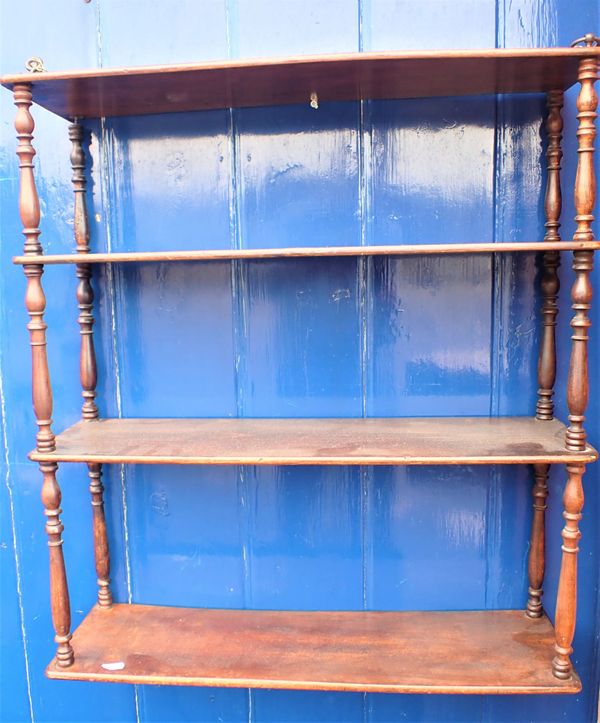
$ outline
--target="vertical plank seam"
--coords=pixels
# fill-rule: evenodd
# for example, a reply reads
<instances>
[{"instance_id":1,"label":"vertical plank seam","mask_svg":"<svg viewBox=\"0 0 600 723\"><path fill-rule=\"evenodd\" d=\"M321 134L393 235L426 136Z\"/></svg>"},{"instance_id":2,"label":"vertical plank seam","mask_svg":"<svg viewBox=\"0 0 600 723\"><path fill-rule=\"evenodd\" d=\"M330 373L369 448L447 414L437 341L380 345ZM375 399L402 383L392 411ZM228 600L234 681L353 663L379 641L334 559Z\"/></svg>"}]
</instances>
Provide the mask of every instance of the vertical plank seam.
<instances>
[{"instance_id":1,"label":"vertical plank seam","mask_svg":"<svg viewBox=\"0 0 600 723\"><path fill-rule=\"evenodd\" d=\"M107 243L107 250L111 251L112 241L113 206L112 201L114 190L111 180L114 176L108 172L109 168L114 169L114 147L112 142L107 143L106 120L104 116L100 120L101 135L100 140L100 152L102 160L101 189L103 204L107 210L104 220ZM115 377L115 400L118 418L122 418L122 403L120 367L118 355L116 315L116 279L112 264L107 264L105 268L109 302L111 329L111 353ZM132 582L127 501L126 494L126 477L124 465L119 465L119 475L121 498L121 506L123 521L123 536L124 556L128 602L132 603ZM98 68L102 68L104 64L104 52L102 32L102 0L98 0L96 4L96 55ZM133 687L136 723L140 723L140 689L136 683Z\"/></svg>"},{"instance_id":2,"label":"vertical plank seam","mask_svg":"<svg viewBox=\"0 0 600 723\"><path fill-rule=\"evenodd\" d=\"M114 164L114 134L108 130L106 120L101 118L101 141L103 164L103 204L106 208L105 221L105 228L108 252L112 251L113 221L112 209L118 204L112 202L116 192L112 183ZM107 265L107 283L109 294L111 333L111 351L115 380L115 400L118 419L123 417L122 400L122 385L119 355L117 315L118 300L122 298L122 290L119 280L119 272L115 273L112 265ZM119 465L119 473L121 485L121 490L125 549L126 579L128 602L132 602L132 586L129 543L128 516L126 493L126 478L124 465Z\"/></svg>"},{"instance_id":3,"label":"vertical plank seam","mask_svg":"<svg viewBox=\"0 0 600 723\"><path fill-rule=\"evenodd\" d=\"M107 130L106 120L103 116L100 120L100 152L102 160L101 189L103 205L106 210L104 217L105 230L107 242L107 249L110 253L112 245L113 208L118 206L112 201L115 193L112 181L114 166L114 135ZM106 264L106 277L110 315L111 338L110 342L115 384L115 400L118 418L122 418L122 404L121 379L118 344L117 339L117 294L119 284L112 264ZM122 528L125 570L125 579L128 604L132 603L132 582L126 476L124 465L118 465L119 473L121 507L123 524ZM138 684L133 686L136 723L140 722L140 696Z\"/></svg>"},{"instance_id":4,"label":"vertical plank seam","mask_svg":"<svg viewBox=\"0 0 600 723\"><path fill-rule=\"evenodd\" d=\"M486 528L485 555L485 578L484 597L485 607L489 608L492 567L490 563L490 556L496 552L497 495L497 467L492 467L489 472L490 476L486 492L485 518ZM498 316L499 307L497 296L498 290L498 272L496 255L491 256L491 302L490 371L491 377L489 414L493 415L498 413L498 368L496 352L499 340L498 336L501 320ZM498 240L498 211L497 198L500 164L499 150L501 145L499 136L500 118L500 101L496 95L494 103L493 177L492 182L492 234L494 243ZM495 47L505 47L505 32L506 0L496 0L495 13ZM488 696L483 696L480 712L481 721L491 720L491 706Z\"/></svg>"},{"instance_id":5,"label":"vertical plank seam","mask_svg":"<svg viewBox=\"0 0 600 723\"><path fill-rule=\"evenodd\" d=\"M244 408L243 382L245 365L243 337L246 317L242 295L244 287L243 278L244 271L239 261L230 261L230 276L231 282L233 335L234 374L236 413L238 417L243 416ZM229 177L229 218L230 246L237 249L242 247L240 216L240 194L239 183L241 179L239 157L239 138L235 110L229 107L227 119L228 123L227 132L230 168ZM244 467L236 466L237 482L238 522L242 559L242 595L245 607L249 607L250 599L249 591L251 570L248 549L248 499L247 482ZM237 49L234 42L235 0L225 0L226 39L228 58L234 57ZM254 701L252 689L247 689L247 723L252 723L254 716Z\"/></svg>"},{"instance_id":6,"label":"vertical plank seam","mask_svg":"<svg viewBox=\"0 0 600 723\"><path fill-rule=\"evenodd\" d=\"M243 261L235 260L231 262L231 279L233 330L234 374L236 413L238 417L244 417L244 400L243 387L245 379L244 367L245 347L244 343L246 320L244 297L245 290ZM229 205L230 215L230 235L232 248L242 248L239 214L239 150L237 141L238 131L233 109L229 109L228 136L230 143L230 201ZM243 466L237 466L238 486L238 502L240 506L240 518L241 526L240 535L242 539L243 575L244 584L243 593L244 604L247 606L252 602L249 590L250 564L247 541L245 536L248 530L247 511L248 492L247 487L247 477Z\"/></svg>"},{"instance_id":7,"label":"vertical plank seam","mask_svg":"<svg viewBox=\"0 0 600 723\"><path fill-rule=\"evenodd\" d=\"M490 350L490 373L491 377L489 410L490 416L498 416L500 411L501 364L499 360L499 355L504 341L503 312L504 297L502 283L503 274L502 261L495 255L491 256L491 327ZM499 483L499 472L497 466L492 466L489 473L489 483L487 487L486 514L486 559L485 604L486 608L494 607L497 603L497 596L492 596L492 580L494 569L493 562L498 554L499 522L499 512L500 506L498 501ZM504 138L503 130L504 118L502 98L496 97L494 103L493 167L492 190L492 234L494 243L503 237L503 223L498 200L502 177L502 146ZM504 23L497 8L496 47L504 43L505 35Z\"/></svg>"},{"instance_id":8,"label":"vertical plank seam","mask_svg":"<svg viewBox=\"0 0 600 723\"><path fill-rule=\"evenodd\" d=\"M100 119L101 128L100 150L103 161L103 172L101 177L104 181L101 186L103 202L107 209L107 213L104 219L108 251L112 244L112 194L114 190L111 183L112 174L107 173L109 165L114 166L114 162L110 165L109 158L113 159L113 145L106 142L106 121L104 117ZM118 417L122 417L121 379L116 337L117 332L116 321L116 284L112 263L105 266L110 310L111 328L111 352L115 377L115 399ZM123 520L123 539L127 593L129 604L132 600L131 565L129 542L129 535L125 469L124 465L119 465L119 476L121 496L121 505ZM97 67L103 67L104 61L101 14L102 0L98 0L96 13ZM133 692L136 723L140 723L140 693L138 685L133 685Z\"/></svg>"},{"instance_id":9,"label":"vertical plank seam","mask_svg":"<svg viewBox=\"0 0 600 723\"><path fill-rule=\"evenodd\" d=\"M368 275L372 262L370 258L360 257L357 261L357 275L359 302L359 316L360 322L359 337L361 405L361 415L364 419L367 415L368 330L367 296L369 292ZM358 176L359 189L358 199L360 226L360 246L366 246L368 241L367 226L370 203L366 168L367 164L365 129L365 104L369 102L360 99L358 103ZM367 552L369 520L369 488L373 468L360 466L360 499L361 555L361 578L362 610L368 610L368 559ZM358 52L364 52L364 0L357 0L358 44ZM362 693L362 723L369 723L369 693Z\"/></svg>"},{"instance_id":10,"label":"vertical plank seam","mask_svg":"<svg viewBox=\"0 0 600 723\"><path fill-rule=\"evenodd\" d=\"M20 628L24 659L27 696L30 720L34 723L34 716L28 648L28 640L25 622L25 612L23 596L21 565L17 540L17 531L13 489L11 482L8 443L8 437L6 425L6 412L4 388L3 382L4 378L3 372L2 353L0 350L0 407L1 425L4 448L5 475L4 480L8 495L11 531L15 564L16 586Z\"/></svg>"}]
</instances>

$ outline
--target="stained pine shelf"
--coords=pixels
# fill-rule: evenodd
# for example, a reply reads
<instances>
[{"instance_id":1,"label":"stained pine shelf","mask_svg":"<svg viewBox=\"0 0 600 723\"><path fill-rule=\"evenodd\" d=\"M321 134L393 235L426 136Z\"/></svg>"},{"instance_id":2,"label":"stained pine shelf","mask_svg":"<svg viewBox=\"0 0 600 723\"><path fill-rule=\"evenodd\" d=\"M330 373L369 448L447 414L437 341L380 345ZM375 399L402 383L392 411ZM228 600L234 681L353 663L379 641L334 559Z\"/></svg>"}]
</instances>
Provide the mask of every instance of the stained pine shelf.
<instances>
[{"instance_id":1,"label":"stained pine shelf","mask_svg":"<svg viewBox=\"0 0 600 723\"><path fill-rule=\"evenodd\" d=\"M316 102L364 99L382 99L555 91L568 88L576 82L580 59L600 56L600 48L594 47L563 48L448 50L337 54L260 59L216 61L191 64L7 75L0 78L2 85L11 89L18 83L32 84L35 102L63 118L132 115L311 102L311 94L316 94Z\"/></svg>"},{"instance_id":2,"label":"stained pine shelf","mask_svg":"<svg viewBox=\"0 0 600 723\"><path fill-rule=\"evenodd\" d=\"M106 253L82 253L15 256L12 261L16 264L44 264L49 265L66 264L139 262L159 262L201 260L265 259L274 258L317 257L394 255L461 254L584 250L600 250L600 241L579 242L573 241L547 242L525 242L418 244L366 246L303 247L248 249L226 249L171 251L120 252Z\"/></svg>"},{"instance_id":3,"label":"stained pine shelf","mask_svg":"<svg viewBox=\"0 0 600 723\"><path fill-rule=\"evenodd\" d=\"M72 644L77 653L72 667L60 668L54 660L47 669L48 678L145 684L411 693L519 694L577 693L582 687L577 674L564 681L552 675L554 629L546 616L532 620L523 611L417 612L315 612L199 609L119 604L108 609L95 607L74 633Z\"/></svg>"},{"instance_id":4,"label":"stained pine shelf","mask_svg":"<svg viewBox=\"0 0 600 723\"><path fill-rule=\"evenodd\" d=\"M541 421L527 417L458 417L454 418L424 418L252 419L105 419L79 422L56 437L56 450L52 452L31 452L30 458L37 461L115 463L186 464L323 465L517 464L530 463L590 462L597 458L597 452L589 446L584 452L569 452L565 446L565 426L557 420Z\"/></svg>"}]
</instances>

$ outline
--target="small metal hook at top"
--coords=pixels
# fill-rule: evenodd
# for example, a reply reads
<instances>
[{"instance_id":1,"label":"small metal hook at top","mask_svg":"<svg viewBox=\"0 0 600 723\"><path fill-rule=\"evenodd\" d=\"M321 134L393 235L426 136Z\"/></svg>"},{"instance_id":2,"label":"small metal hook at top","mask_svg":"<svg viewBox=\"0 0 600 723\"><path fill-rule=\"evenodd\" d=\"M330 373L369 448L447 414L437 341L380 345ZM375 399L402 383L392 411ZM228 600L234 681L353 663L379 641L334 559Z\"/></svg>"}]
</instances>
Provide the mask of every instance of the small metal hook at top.
<instances>
[{"instance_id":1,"label":"small metal hook at top","mask_svg":"<svg viewBox=\"0 0 600 723\"><path fill-rule=\"evenodd\" d=\"M39 73L46 72L42 59L36 56L33 56L28 59L25 64L27 71L33 73Z\"/></svg>"},{"instance_id":2,"label":"small metal hook at top","mask_svg":"<svg viewBox=\"0 0 600 723\"><path fill-rule=\"evenodd\" d=\"M588 33L582 37L577 39L571 43L571 47L574 47L584 43L588 47L600 46L600 37L596 36L592 33Z\"/></svg>"}]
</instances>

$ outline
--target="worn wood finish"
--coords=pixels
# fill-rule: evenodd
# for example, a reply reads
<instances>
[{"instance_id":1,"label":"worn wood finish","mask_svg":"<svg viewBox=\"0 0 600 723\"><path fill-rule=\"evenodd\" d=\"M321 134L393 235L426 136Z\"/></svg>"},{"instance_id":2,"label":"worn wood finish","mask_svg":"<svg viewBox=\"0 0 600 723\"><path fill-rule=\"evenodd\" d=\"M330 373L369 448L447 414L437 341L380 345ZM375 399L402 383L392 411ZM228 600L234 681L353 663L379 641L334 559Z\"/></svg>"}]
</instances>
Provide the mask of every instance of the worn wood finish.
<instances>
[{"instance_id":1,"label":"worn wood finish","mask_svg":"<svg viewBox=\"0 0 600 723\"><path fill-rule=\"evenodd\" d=\"M83 400L82 417L87 420L98 418L98 410L95 402L97 378L97 371L93 335L93 306L94 296L91 283L92 269L90 264L78 263L76 269L78 279L77 298L79 309L78 321L81 335L80 362L80 376ZM85 154L83 146L83 129L80 123L72 123L69 127L69 137L72 143L71 160L74 197L74 233L78 254L89 254L89 225L86 201Z\"/></svg>"},{"instance_id":2,"label":"worn wood finish","mask_svg":"<svg viewBox=\"0 0 600 723\"><path fill-rule=\"evenodd\" d=\"M0 82L10 89L15 83L34 82L36 102L64 118L113 116L297 103L310 103L312 94L316 94L318 102L346 100L470 95L496 93L543 92L570 87L577 80L577 62L582 57L600 54L597 48L543 48L525 49L410 51L379 53L360 53L243 60L214 61L195 64L42 73L35 77L19 75L3 76Z\"/></svg>"},{"instance_id":3,"label":"worn wood finish","mask_svg":"<svg viewBox=\"0 0 600 723\"><path fill-rule=\"evenodd\" d=\"M541 283L542 301L542 333L538 361L538 398L536 410L536 419L548 422L554 418L553 394L556 375L556 342L555 333L558 310L557 298L560 286L557 270L560 264L560 252L553 250L544 252L542 259L543 266ZM560 242L559 228L562 203L560 176L562 153L561 144L563 124L561 113L564 99L564 92L555 90L549 93L547 99L548 114L546 119L547 149L547 178L545 198L546 232L544 241L552 244ZM534 464L533 513L528 565L529 586L526 612L529 617L538 618L543 615L542 592L545 568L545 516L548 491L547 482L549 471L549 464Z\"/></svg>"},{"instance_id":4,"label":"worn wood finish","mask_svg":"<svg viewBox=\"0 0 600 723\"><path fill-rule=\"evenodd\" d=\"M311 247L269 248L265 249L228 249L172 251L126 252L105 253L44 255L39 262L48 265L85 262L91 263L158 262L245 259L261 259L306 257L369 256L382 255L401 256L405 255L499 253L580 250L600 250L600 241L582 242L547 242L512 242L456 244L419 244L363 246ZM27 256L14 256L13 263L22 265L31 261Z\"/></svg>"},{"instance_id":5,"label":"worn wood finish","mask_svg":"<svg viewBox=\"0 0 600 723\"><path fill-rule=\"evenodd\" d=\"M39 238L40 209L33 171L33 160L35 153L32 142L35 124L30 112L32 101L31 88L29 84L19 84L14 87L14 100L17 110L15 121L18 143L16 152L19 158L20 180L19 206L25 239L24 248L25 261L24 270L27 280L25 302L30 318L28 326L32 355L32 393L34 410L38 427L37 440L37 449L41 452L54 451L55 439L52 429L52 395L46 349L46 326L44 319L46 301L41 282L43 271L42 250Z\"/></svg>"},{"instance_id":6,"label":"worn wood finish","mask_svg":"<svg viewBox=\"0 0 600 723\"><path fill-rule=\"evenodd\" d=\"M553 396L556 373L556 346L555 333L558 310L557 299L560 286L557 270L560 264L560 255L557 250L543 252L543 268L541 284L542 298L542 335L538 363L538 387L537 418L543 420L553 419L554 414ZM546 232L544 241L550 243L560 242L559 228L562 205L560 178L560 171L562 155L561 142L563 125L561 111L563 104L563 91L552 91L547 98L548 112L546 127L548 142L546 154L547 160L547 181L545 198Z\"/></svg>"},{"instance_id":7,"label":"worn wood finish","mask_svg":"<svg viewBox=\"0 0 600 723\"><path fill-rule=\"evenodd\" d=\"M567 448L575 450L582 449L586 442L586 434L583 425L589 394L588 371L588 330L591 325L589 314L592 297L592 288L590 276L593 266L593 253L589 251L576 251L573 255L573 265L576 275L571 294L574 316L571 322L573 332L567 391L567 398L569 410L569 425L566 436ZM578 116L578 161L575 186L576 229L573 240L589 241L594 239L592 227L596 185L594 166L594 149L596 109L599 102L594 87L598 74L598 64L595 58L581 60L579 72L580 90L577 101Z\"/></svg>"},{"instance_id":8,"label":"worn wood finish","mask_svg":"<svg viewBox=\"0 0 600 723\"><path fill-rule=\"evenodd\" d=\"M545 568L545 514L547 507L546 502L548 494L547 480L550 468L548 464L535 464L534 468L533 505L533 515L528 564L529 585L526 612L530 618L539 618L543 615L542 596L542 590Z\"/></svg>"},{"instance_id":9,"label":"worn wood finish","mask_svg":"<svg viewBox=\"0 0 600 723\"><path fill-rule=\"evenodd\" d=\"M569 411L569 425L566 432L566 444L568 449L575 451L585 448L587 436L584 427L585 413L589 398L588 361L588 353L589 329L591 322L589 315L592 297L592 288L590 274L593 268L593 254L586 252L574 252L573 261L573 267L576 277L571 294L574 315L570 325L573 329L571 353L568 377L567 392L567 399Z\"/></svg>"},{"instance_id":10,"label":"worn wood finish","mask_svg":"<svg viewBox=\"0 0 600 723\"><path fill-rule=\"evenodd\" d=\"M60 669L73 665L74 655L71 640L72 636L70 630L71 621L69 596L62 544L62 533L64 528L60 518L61 491L56 479L57 463L43 463L39 465L43 475L43 482L41 496L45 510L50 562L50 592L52 619L56 635L54 640L57 644L56 664Z\"/></svg>"},{"instance_id":11,"label":"worn wood finish","mask_svg":"<svg viewBox=\"0 0 600 723\"><path fill-rule=\"evenodd\" d=\"M578 543L581 536L579 522L582 516L584 497L582 479L586 465L570 464L567 468L568 476L563 498L565 526L562 531L562 556L555 617L556 629L555 656L552 662L554 674L558 679L568 679L572 674L571 653L576 621L577 591L577 555L579 551Z\"/></svg>"},{"instance_id":12,"label":"worn wood finish","mask_svg":"<svg viewBox=\"0 0 600 723\"><path fill-rule=\"evenodd\" d=\"M56 453L47 454L32 451L31 458L37 460L102 463L247 464L269 465L274 464L460 464L582 462L593 461L598 455L590 446L585 452L571 453L564 448L564 426L556 420L545 422L526 417L488 418L461 418L280 419L102 419L93 423L79 422L58 436Z\"/></svg>"},{"instance_id":13,"label":"worn wood finish","mask_svg":"<svg viewBox=\"0 0 600 723\"><path fill-rule=\"evenodd\" d=\"M53 461L40 464L43 480L41 496L45 510L50 562L50 587L51 609L57 647L57 666L68 667L73 663L73 650L71 646L69 597L62 545L63 526L60 519L61 492L56 479L57 464ZM46 301L41 282L43 267L39 262L23 265L27 283L25 302L30 318L28 325L32 355L32 393L34 410L38 427L37 440L37 450L43 453L52 452L55 448L55 438L51 428L52 420L52 395L46 350L46 326L44 319ZM33 171L33 160L35 151L32 145L34 122L30 112L32 101L30 84L19 84L14 87L14 100L17 110L15 121L18 143L17 152L20 170L20 184L19 205L25 239L24 250L25 256L34 256L38 259L42 252L39 236L40 209Z\"/></svg>"},{"instance_id":14,"label":"worn wood finish","mask_svg":"<svg viewBox=\"0 0 600 723\"><path fill-rule=\"evenodd\" d=\"M77 651L75 666L66 672L52 663L46 673L52 678L155 684L412 693L574 693L581 688L577 678L560 682L551 673L553 629L546 617L532 621L522 611L430 612L303 612L240 610L209 610L139 605L114 605L111 610L93 609L75 633L73 642ZM102 664L123 663L122 670L107 671Z\"/></svg>"},{"instance_id":15,"label":"worn wood finish","mask_svg":"<svg viewBox=\"0 0 600 723\"><path fill-rule=\"evenodd\" d=\"M110 559L103 496L104 489L101 477L102 473L101 464L88 464L90 483L89 488L92 500L94 553L98 590L98 604L102 607L110 607L112 603L112 596L110 588Z\"/></svg>"}]
</instances>

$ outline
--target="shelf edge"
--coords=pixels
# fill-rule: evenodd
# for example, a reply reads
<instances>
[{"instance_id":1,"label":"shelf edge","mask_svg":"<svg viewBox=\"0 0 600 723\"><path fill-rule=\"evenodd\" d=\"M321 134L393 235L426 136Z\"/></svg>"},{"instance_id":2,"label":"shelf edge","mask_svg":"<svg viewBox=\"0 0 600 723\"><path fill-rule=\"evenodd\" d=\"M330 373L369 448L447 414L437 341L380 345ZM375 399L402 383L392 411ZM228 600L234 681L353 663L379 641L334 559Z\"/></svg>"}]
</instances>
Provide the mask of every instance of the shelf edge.
<instances>
[{"instance_id":1,"label":"shelf edge","mask_svg":"<svg viewBox=\"0 0 600 723\"><path fill-rule=\"evenodd\" d=\"M163 262L250 259L274 259L281 258L354 256L358 257L382 255L399 256L439 254L444 255L486 253L530 253L548 251L600 250L600 240L583 242L564 241L558 242L514 242L459 244L421 244L366 246L293 247L253 249L218 249L179 251L148 251L136 252L44 254L14 256L12 260L15 265L48 265L94 263Z\"/></svg>"}]
</instances>

